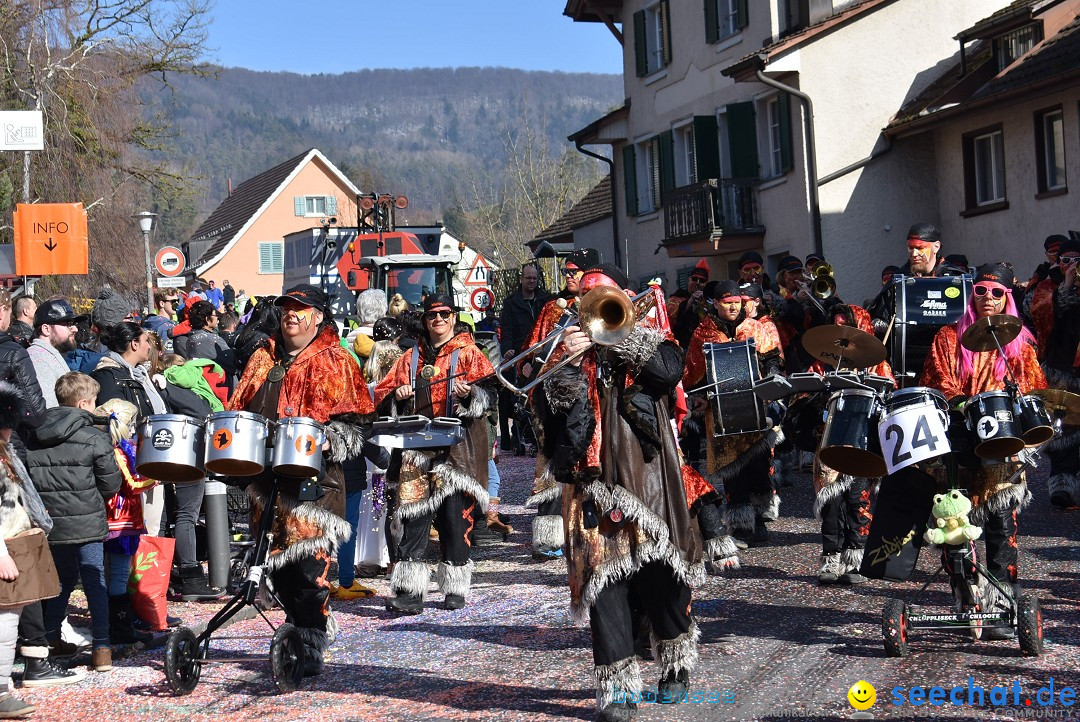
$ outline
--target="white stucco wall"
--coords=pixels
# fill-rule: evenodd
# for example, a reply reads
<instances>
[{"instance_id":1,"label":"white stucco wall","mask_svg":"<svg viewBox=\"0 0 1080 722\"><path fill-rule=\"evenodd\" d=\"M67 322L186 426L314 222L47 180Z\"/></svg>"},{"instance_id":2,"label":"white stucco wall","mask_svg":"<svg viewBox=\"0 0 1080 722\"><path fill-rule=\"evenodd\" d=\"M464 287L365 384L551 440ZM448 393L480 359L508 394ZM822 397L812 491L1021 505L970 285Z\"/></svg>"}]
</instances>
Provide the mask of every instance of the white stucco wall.
<instances>
[{"instance_id":1,"label":"white stucco wall","mask_svg":"<svg viewBox=\"0 0 1080 722\"><path fill-rule=\"evenodd\" d=\"M966 115L934 130L937 183L939 188L941 227L944 253L965 253L973 264L1001 260L1011 261L1020 279L1025 280L1044 259L1042 244L1046 236L1056 233L1066 234L1069 229L1080 230L1080 216L1076 194L1080 188L1080 140L1078 110L1080 86L1016 104L1001 103L981 112ZM1007 209L965 218L959 214L965 207L962 135L966 133L1001 122L1004 147ZM1038 199L1034 113L1059 104L1063 111L1066 171L1070 193Z\"/></svg>"}]
</instances>

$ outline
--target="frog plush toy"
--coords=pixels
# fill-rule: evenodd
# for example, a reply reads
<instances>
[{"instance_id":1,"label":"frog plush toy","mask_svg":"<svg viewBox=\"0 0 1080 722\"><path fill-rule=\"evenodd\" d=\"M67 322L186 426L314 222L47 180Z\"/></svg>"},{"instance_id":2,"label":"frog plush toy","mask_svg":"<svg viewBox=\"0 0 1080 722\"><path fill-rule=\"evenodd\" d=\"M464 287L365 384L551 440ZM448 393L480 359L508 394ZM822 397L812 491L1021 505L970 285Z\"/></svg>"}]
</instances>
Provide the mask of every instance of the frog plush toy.
<instances>
[{"instance_id":1,"label":"frog plush toy","mask_svg":"<svg viewBox=\"0 0 1080 722\"><path fill-rule=\"evenodd\" d=\"M954 489L944 494L935 495L932 510L932 514L935 520L935 527L928 529L923 536L926 541L933 544L962 545L981 536L983 528L970 524L968 516L973 504L961 491Z\"/></svg>"}]
</instances>

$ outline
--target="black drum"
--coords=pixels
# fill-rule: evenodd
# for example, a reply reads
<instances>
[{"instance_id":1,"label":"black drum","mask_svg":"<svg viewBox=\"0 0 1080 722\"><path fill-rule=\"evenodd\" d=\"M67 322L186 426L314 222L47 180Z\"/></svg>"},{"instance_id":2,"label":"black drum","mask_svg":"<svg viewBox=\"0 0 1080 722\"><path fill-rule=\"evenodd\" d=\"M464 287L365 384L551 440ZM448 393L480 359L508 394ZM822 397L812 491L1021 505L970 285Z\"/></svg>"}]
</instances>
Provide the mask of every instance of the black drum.
<instances>
[{"instance_id":1,"label":"black drum","mask_svg":"<svg viewBox=\"0 0 1080 722\"><path fill-rule=\"evenodd\" d=\"M975 435L975 453L980 457L986 459L1004 459L1015 455L1026 446L1020 421L1015 414L1015 405L1012 396L1004 391L991 391L979 394L971 398L965 406L964 411L969 430Z\"/></svg>"},{"instance_id":2,"label":"black drum","mask_svg":"<svg viewBox=\"0 0 1080 722\"><path fill-rule=\"evenodd\" d=\"M1053 419L1047 408L1043 398L1033 395L1019 397L1016 404L1016 411L1023 433L1023 438L1026 446L1039 446L1049 441L1054 435Z\"/></svg>"},{"instance_id":3,"label":"black drum","mask_svg":"<svg viewBox=\"0 0 1080 722\"><path fill-rule=\"evenodd\" d=\"M765 411L765 403L753 391L754 384L761 380L755 340L749 340L725 343L707 343L702 346L706 364L706 383L714 417L713 436L724 436L764 431L770 428Z\"/></svg>"},{"instance_id":4,"label":"black drum","mask_svg":"<svg viewBox=\"0 0 1080 722\"><path fill-rule=\"evenodd\" d=\"M846 389L831 395L827 409L827 419L818 454L819 461L842 474L858 477L873 478L885 475L886 465L881 454L877 431L882 411L881 403L876 393L868 390Z\"/></svg>"},{"instance_id":5,"label":"black drum","mask_svg":"<svg viewBox=\"0 0 1080 722\"><path fill-rule=\"evenodd\" d=\"M898 386L905 387L915 384L935 335L942 327L956 322L966 311L972 285L972 276L936 277L918 278L896 274L892 279L890 311L895 315L894 326L888 342L889 358Z\"/></svg>"}]
</instances>

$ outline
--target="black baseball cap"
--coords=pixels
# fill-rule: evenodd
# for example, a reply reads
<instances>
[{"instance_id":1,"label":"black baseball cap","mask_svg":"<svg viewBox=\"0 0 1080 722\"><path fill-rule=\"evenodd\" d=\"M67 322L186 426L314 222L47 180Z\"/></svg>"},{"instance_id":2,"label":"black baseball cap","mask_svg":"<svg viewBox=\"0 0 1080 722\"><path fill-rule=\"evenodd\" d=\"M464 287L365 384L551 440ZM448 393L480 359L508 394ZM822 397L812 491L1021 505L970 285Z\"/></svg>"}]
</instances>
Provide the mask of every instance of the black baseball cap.
<instances>
[{"instance_id":1,"label":"black baseball cap","mask_svg":"<svg viewBox=\"0 0 1080 722\"><path fill-rule=\"evenodd\" d=\"M763 300L763 290L760 284L754 283L744 283L739 286L741 294L744 299L759 300Z\"/></svg>"},{"instance_id":2,"label":"black baseball cap","mask_svg":"<svg viewBox=\"0 0 1080 722\"><path fill-rule=\"evenodd\" d=\"M795 256L789 255L781 259L778 265L778 269L781 271L790 272L801 270L804 268L804 263Z\"/></svg>"},{"instance_id":3,"label":"black baseball cap","mask_svg":"<svg viewBox=\"0 0 1080 722\"><path fill-rule=\"evenodd\" d=\"M1003 286L1009 290L1013 290L1013 274L1012 270L1001 264L985 264L976 269L975 280L976 284L981 281L994 282Z\"/></svg>"},{"instance_id":4,"label":"black baseball cap","mask_svg":"<svg viewBox=\"0 0 1080 722\"><path fill-rule=\"evenodd\" d=\"M748 264L755 263L763 266L764 262L761 255L754 251L747 251L740 256L737 263L740 269Z\"/></svg>"},{"instance_id":5,"label":"black baseball cap","mask_svg":"<svg viewBox=\"0 0 1080 722\"><path fill-rule=\"evenodd\" d=\"M430 293L424 300L423 307L425 312L442 311L447 311L456 312L457 308L454 305L453 299L447 293Z\"/></svg>"},{"instance_id":6,"label":"black baseball cap","mask_svg":"<svg viewBox=\"0 0 1080 722\"><path fill-rule=\"evenodd\" d=\"M77 315L69 302L65 299L58 299L44 302L38 306L34 316L34 325L39 326L43 324L57 325L62 324L75 324L87 317L83 315Z\"/></svg>"},{"instance_id":7,"label":"black baseball cap","mask_svg":"<svg viewBox=\"0 0 1080 722\"><path fill-rule=\"evenodd\" d=\"M309 284L297 284L291 288L284 294L277 297L274 301L274 305L280 306L285 304L287 301L292 300L321 311L325 310L328 304L328 300L326 295L321 289Z\"/></svg>"},{"instance_id":8,"label":"black baseball cap","mask_svg":"<svg viewBox=\"0 0 1080 722\"><path fill-rule=\"evenodd\" d=\"M1044 251L1050 252L1054 247L1059 247L1070 239L1062 234L1054 234L1047 237L1044 242Z\"/></svg>"},{"instance_id":9,"label":"black baseball cap","mask_svg":"<svg viewBox=\"0 0 1080 722\"><path fill-rule=\"evenodd\" d=\"M733 280L723 280L718 282L714 290L713 295L714 299L721 300L730 297L742 298L742 292L739 283Z\"/></svg>"}]
</instances>

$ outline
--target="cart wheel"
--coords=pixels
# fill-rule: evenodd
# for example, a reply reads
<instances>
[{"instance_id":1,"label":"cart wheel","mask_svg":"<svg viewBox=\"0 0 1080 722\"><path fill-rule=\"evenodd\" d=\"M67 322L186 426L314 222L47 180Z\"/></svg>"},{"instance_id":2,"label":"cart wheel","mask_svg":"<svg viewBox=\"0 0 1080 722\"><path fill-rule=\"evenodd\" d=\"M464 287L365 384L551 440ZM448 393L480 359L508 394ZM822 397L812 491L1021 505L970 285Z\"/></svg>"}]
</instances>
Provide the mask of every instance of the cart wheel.
<instances>
[{"instance_id":1,"label":"cart wheel","mask_svg":"<svg viewBox=\"0 0 1080 722\"><path fill-rule=\"evenodd\" d=\"M1043 651L1043 637L1042 614L1039 599L1033 595L1022 595L1019 599L1017 606L1017 634L1022 653L1026 656L1040 656Z\"/></svg>"},{"instance_id":2,"label":"cart wheel","mask_svg":"<svg viewBox=\"0 0 1080 722\"><path fill-rule=\"evenodd\" d=\"M205 656L205 648L200 649L195 632L187 627L178 627L169 637L166 645L164 666L166 681L171 691L178 696L189 695L198 684L201 672L201 661Z\"/></svg>"},{"instance_id":3,"label":"cart wheel","mask_svg":"<svg viewBox=\"0 0 1080 722\"><path fill-rule=\"evenodd\" d=\"M908 625L906 604L901 599L888 599L885 605L882 616L882 630L884 646L888 657L903 657L909 654L908 633L909 629Z\"/></svg>"},{"instance_id":4,"label":"cart wheel","mask_svg":"<svg viewBox=\"0 0 1080 722\"><path fill-rule=\"evenodd\" d=\"M305 653L303 641L298 630L291 624L285 623L277 628L270 645L270 663L273 679L278 688L283 693L293 692L300 687L304 676L304 661Z\"/></svg>"}]
</instances>

